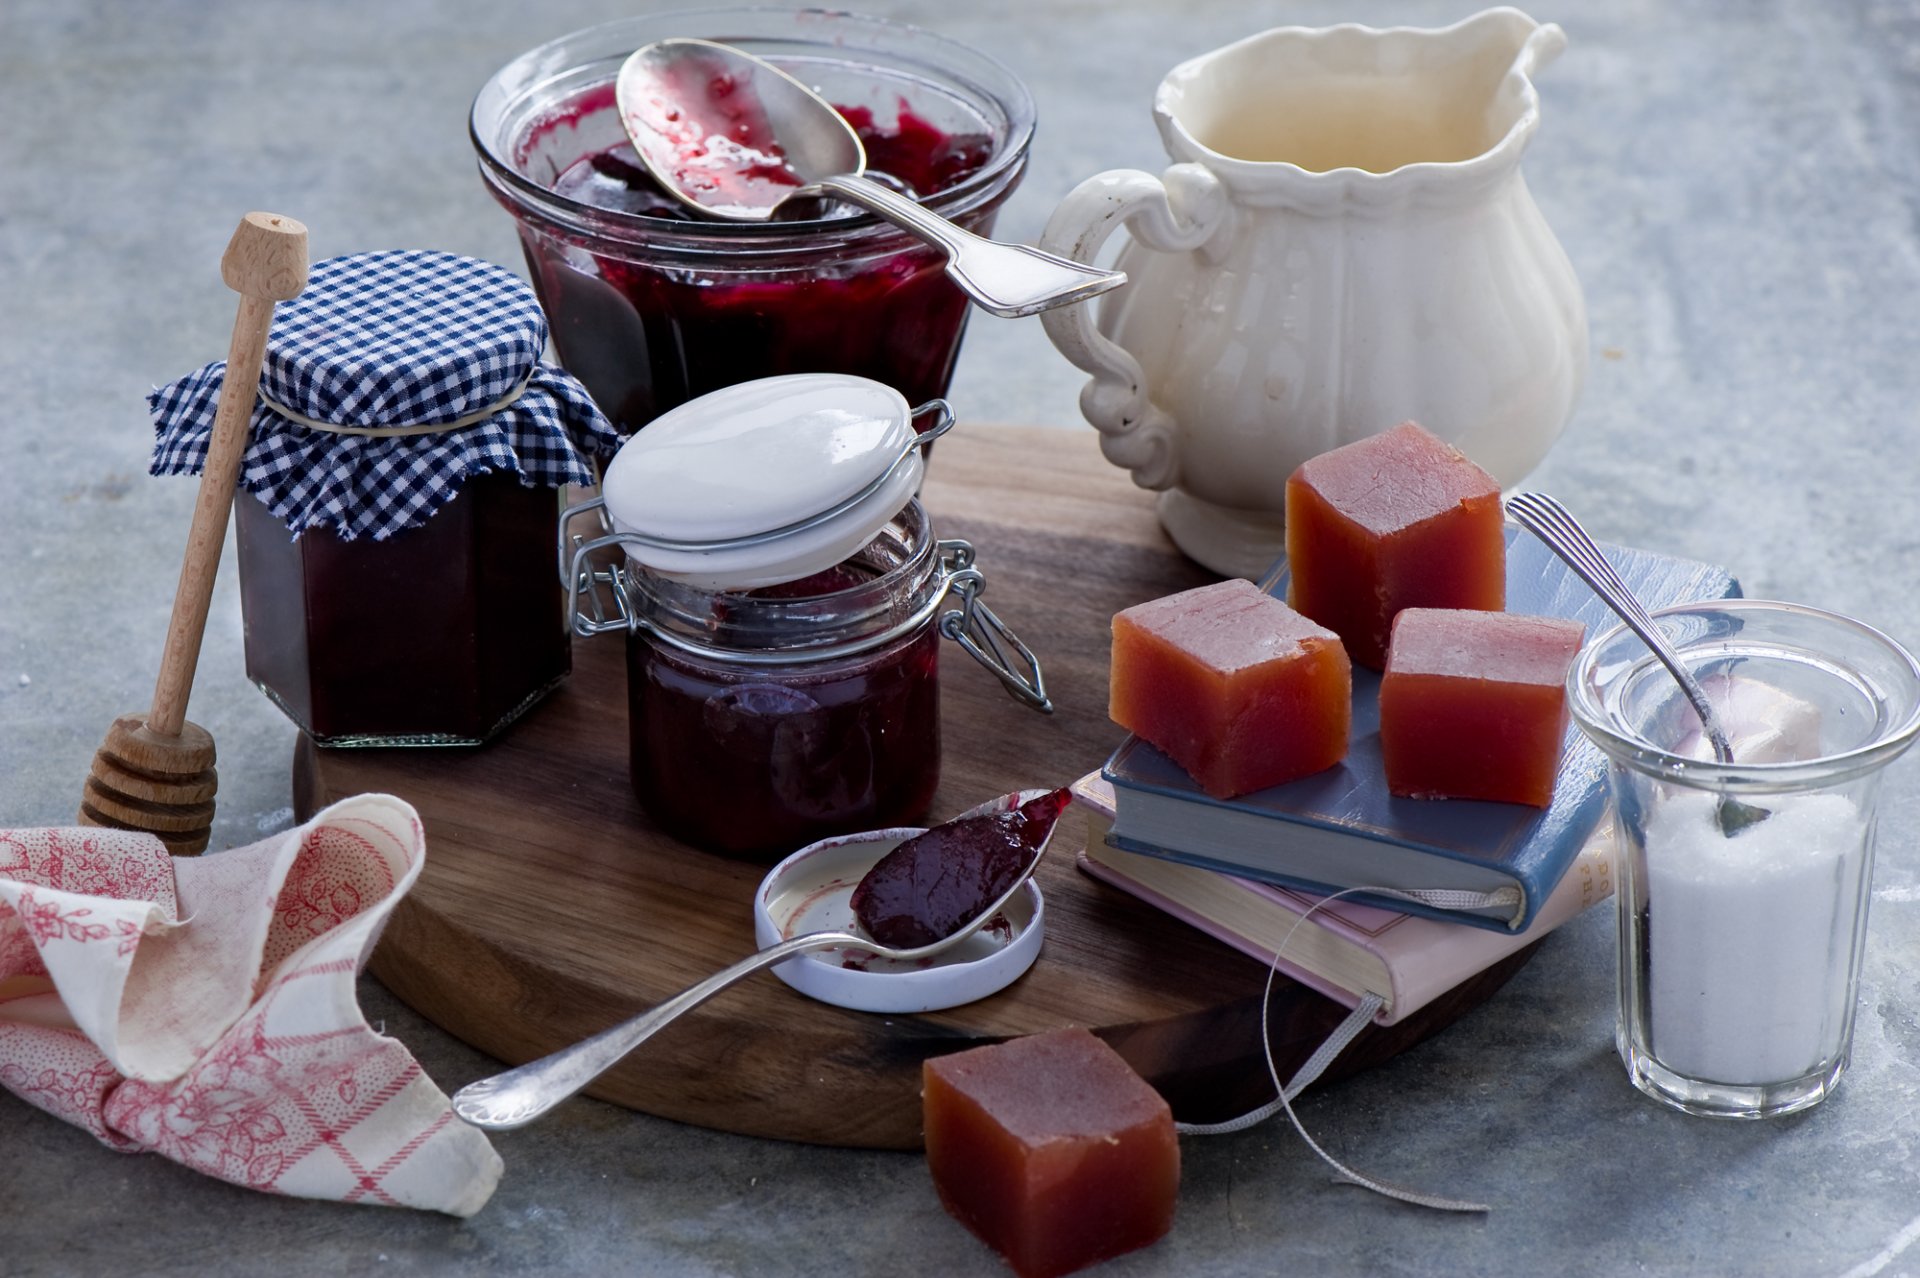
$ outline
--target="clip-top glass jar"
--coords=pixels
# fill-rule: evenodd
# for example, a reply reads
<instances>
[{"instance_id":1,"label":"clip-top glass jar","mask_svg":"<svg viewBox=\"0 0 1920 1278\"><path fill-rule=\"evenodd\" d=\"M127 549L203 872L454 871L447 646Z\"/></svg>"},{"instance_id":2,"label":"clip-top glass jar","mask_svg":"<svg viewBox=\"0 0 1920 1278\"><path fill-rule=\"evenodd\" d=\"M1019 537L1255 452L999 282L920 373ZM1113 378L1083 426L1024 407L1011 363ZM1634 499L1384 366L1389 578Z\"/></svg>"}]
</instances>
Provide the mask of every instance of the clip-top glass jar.
<instances>
[{"instance_id":1,"label":"clip-top glass jar","mask_svg":"<svg viewBox=\"0 0 1920 1278\"><path fill-rule=\"evenodd\" d=\"M836 205L818 219L764 223L699 221L651 183L629 145L614 100L614 74L634 49L661 38L696 36L721 40L764 58L823 94L861 133L871 169L898 179L943 216L983 235L1023 174L1035 119L1031 97L1019 79L994 59L930 32L875 18L822 10L722 9L655 14L580 31L531 50L500 69L481 89L472 108L471 133L484 181L517 222L531 275L549 316L559 357L624 432L691 398L740 381L793 372L845 372L883 381L917 404L946 393L969 305L944 272L943 255L876 217Z\"/></svg>"},{"instance_id":2,"label":"clip-top glass jar","mask_svg":"<svg viewBox=\"0 0 1920 1278\"><path fill-rule=\"evenodd\" d=\"M489 739L539 700L570 668L569 624L550 560L551 530L566 485L594 482L593 459L610 454L619 440L577 380L541 360L546 324L527 284L496 265L440 252L378 252L337 257L315 265L302 295L279 308L271 332L235 507L247 674L310 738L327 746L470 745ZM155 473L198 473L226 366L215 362L154 392Z\"/></svg>"},{"instance_id":3,"label":"clip-top glass jar","mask_svg":"<svg viewBox=\"0 0 1920 1278\"><path fill-rule=\"evenodd\" d=\"M862 379L801 376L747 383L682 406L630 441L608 470L603 497L569 510L561 525L561 555L577 633L627 631L631 780L644 809L670 833L696 846L736 855L777 857L828 835L915 822L926 813L940 775L938 660L941 637L953 638L1030 705L1050 711L1037 661L979 598L985 582L967 542L936 539L928 513L915 498L924 445L953 424L943 402L910 411L896 393ZM599 507L614 530L591 541L570 536L570 520ZM593 554L617 545L627 553L623 564L595 570ZM928 414L938 421L916 437L910 421ZM729 494L734 508L699 521ZM705 478L678 468L691 455ZM781 459L766 456L784 442L793 445ZM824 464L804 474L809 455Z\"/></svg>"}]
</instances>

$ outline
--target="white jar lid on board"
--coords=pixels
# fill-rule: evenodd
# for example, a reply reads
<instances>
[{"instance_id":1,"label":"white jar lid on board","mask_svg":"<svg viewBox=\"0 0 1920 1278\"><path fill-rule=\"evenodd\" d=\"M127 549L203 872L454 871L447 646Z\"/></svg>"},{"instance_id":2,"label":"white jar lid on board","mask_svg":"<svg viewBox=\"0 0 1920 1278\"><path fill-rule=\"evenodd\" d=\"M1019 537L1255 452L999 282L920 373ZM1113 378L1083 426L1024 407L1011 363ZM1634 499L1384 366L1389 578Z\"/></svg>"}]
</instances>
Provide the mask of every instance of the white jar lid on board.
<instances>
[{"instance_id":1,"label":"white jar lid on board","mask_svg":"<svg viewBox=\"0 0 1920 1278\"><path fill-rule=\"evenodd\" d=\"M923 436L913 429L914 411L897 391L875 380L844 374L811 373L764 378L727 387L682 404L649 423L623 444L601 481L606 514L629 559L649 571L709 590L741 591L797 580L839 564L859 551L914 497L924 472L921 446L952 422L944 404L935 400L943 421Z\"/></svg>"}]
</instances>

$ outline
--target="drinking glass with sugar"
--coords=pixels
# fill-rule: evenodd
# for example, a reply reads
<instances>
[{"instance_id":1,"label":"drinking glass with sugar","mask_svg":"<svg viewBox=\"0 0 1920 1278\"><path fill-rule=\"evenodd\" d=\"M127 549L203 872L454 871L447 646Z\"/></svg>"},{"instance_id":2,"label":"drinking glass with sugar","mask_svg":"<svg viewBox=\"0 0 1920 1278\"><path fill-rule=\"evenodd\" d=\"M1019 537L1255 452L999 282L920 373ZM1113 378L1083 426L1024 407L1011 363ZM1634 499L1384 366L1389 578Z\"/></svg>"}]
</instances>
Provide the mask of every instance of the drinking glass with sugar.
<instances>
[{"instance_id":1,"label":"drinking glass with sugar","mask_svg":"<svg viewBox=\"0 0 1920 1278\"><path fill-rule=\"evenodd\" d=\"M1700 746L1700 723L1671 677L1623 626L1599 638L1582 653L1569 678L1571 710L1580 727L1607 755L1619 830L1619 1015L1615 1042L1635 1087L1688 1113L1722 1117L1769 1117L1808 1108L1832 1092L1847 1067L1868 920L1876 805L1882 771L1920 732L1920 666L1901 645L1857 621L1788 603L1731 600L1684 605L1655 615L1727 724L1735 761L1721 764ZM1725 795L1765 810L1765 819L1731 830L1718 813Z\"/></svg>"}]
</instances>

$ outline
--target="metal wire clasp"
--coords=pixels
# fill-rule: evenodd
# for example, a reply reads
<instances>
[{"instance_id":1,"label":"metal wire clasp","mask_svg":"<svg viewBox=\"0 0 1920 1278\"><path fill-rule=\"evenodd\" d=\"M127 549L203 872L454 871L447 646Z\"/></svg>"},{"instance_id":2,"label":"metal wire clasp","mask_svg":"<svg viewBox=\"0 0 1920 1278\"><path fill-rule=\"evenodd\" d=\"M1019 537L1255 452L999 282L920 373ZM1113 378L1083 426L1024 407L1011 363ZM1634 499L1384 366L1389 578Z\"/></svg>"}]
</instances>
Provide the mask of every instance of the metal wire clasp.
<instances>
[{"instance_id":1,"label":"metal wire clasp","mask_svg":"<svg viewBox=\"0 0 1920 1278\"><path fill-rule=\"evenodd\" d=\"M958 596L960 607L943 612L937 621L941 634L955 642L1001 681L1012 696L1046 714L1055 709L1045 689L1043 673L1035 655L980 598L985 589L985 578L974 566L975 552L969 541L941 539L938 543L948 596Z\"/></svg>"},{"instance_id":2,"label":"metal wire clasp","mask_svg":"<svg viewBox=\"0 0 1920 1278\"><path fill-rule=\"evenodd\" d=\"M715 541L666 539L633 532L615 532L602 495L564 509L559 522L559 574L568 592L567 616L574 634L586 637L612 630L637 630L639 622L629 603L623 557L605 567L595 567L592 557L596 552L627 545L686 552L735 549L778 541L818 526L845 513L877 491L911 454L922 453L957 423L949 402L936 397L910 410L909 421L932 415L932 425L907 439L882 473L860 489L827 509L781 527L746 536ZM589 538L571 531L574 519L596 513L597 535Z\"/></svg>"},{"instance_id":3,"label":"metal wire clasp","mask_svg":"<svg viewBox=\"0 0 1920 1278\"><path fill-rule=\"evenodd\" d=\"M1012 697L1047 714L1054 711L1037 657L981 600L986 584L970 542L952 539L935 542L942 581L937 593L883 631L847 643L809 649L806 659L827 660L872 648L907 635L937 615L937 628L999 679ZM646 625L631 598L623 552L612 563L595 563L595 554L633 544L687 550L706 550L780 539L844 511L884 480L885 476L829 511L783 528L726 543L666 542L614 529L602 496L566 508L559 519L558 570L567 593L566 612L573 633L584 638L614 630L638 631ZM888 468L887 474L954 426L954 416L945 401L935 399L913 410L913 417L934 414L934 425L905 443ZM785 664L796 658L786 651L730 651L701 648L700 653L715 659L751 665ZM593 535L573 531L576 519L594 516ZM656 637L675 646L685 646L684 640L659 632ZM938 611L950 599L959 606Z\"/></svg>"},{"instance_id":4,"label":"metal wire clasp","mask_svg":"<svg viewBox=\"0 0 1920 1278\"><path fill-rule=\"evenodd\" d=\"M591 557L597 552L622 545L623 536L612 531L603 497L597 497L564 509L559 524L559 569L561 581L567 590L566 615L573 632L583 638L613 630L633 630L637 620L629 603L624 568L619 560L603 568L596 566ZM590 539L571 531L574 519L595 512L601 535Z\"/></svg>"}]
</instances>

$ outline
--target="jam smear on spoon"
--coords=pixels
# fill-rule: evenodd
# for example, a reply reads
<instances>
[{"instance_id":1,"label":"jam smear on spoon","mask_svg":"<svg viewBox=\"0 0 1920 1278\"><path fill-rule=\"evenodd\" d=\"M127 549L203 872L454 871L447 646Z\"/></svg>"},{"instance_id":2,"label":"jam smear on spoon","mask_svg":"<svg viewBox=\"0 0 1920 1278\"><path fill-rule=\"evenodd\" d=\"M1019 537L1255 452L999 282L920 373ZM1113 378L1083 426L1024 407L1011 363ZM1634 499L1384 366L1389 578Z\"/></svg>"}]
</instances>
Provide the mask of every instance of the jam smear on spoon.
<instances>
[{"instance_id":1,"label":"jam smear on spoon","mask_svg":"<svg viewBox=\"0 0 1920 1278\"><path fill-rule=\"evenodd\" d=\"M877 942L895 948L915 948L943 939L973 920L1017 882L1037 854L1071 796L1064 787L1028 801L1017 809L950 821L906 840L877 862L857 886L850 900L860 926Z\"/></svg>"},{"instance_id":2,"label":"jam smear on spoon","mask_svg":"<svg viewBox=\"0 0 1920 1278\"><path fill-rule=\"evenodd\" d=\"M622 80L627 128L636 136L658 140L648 150L670 169L672 181L704 207L727 214L774 207L802 183L776 137L774 127L758 97L718 63L693 57L669 67L642 66L629 83L624 72Z\"/></svg>"}]
</instances>

